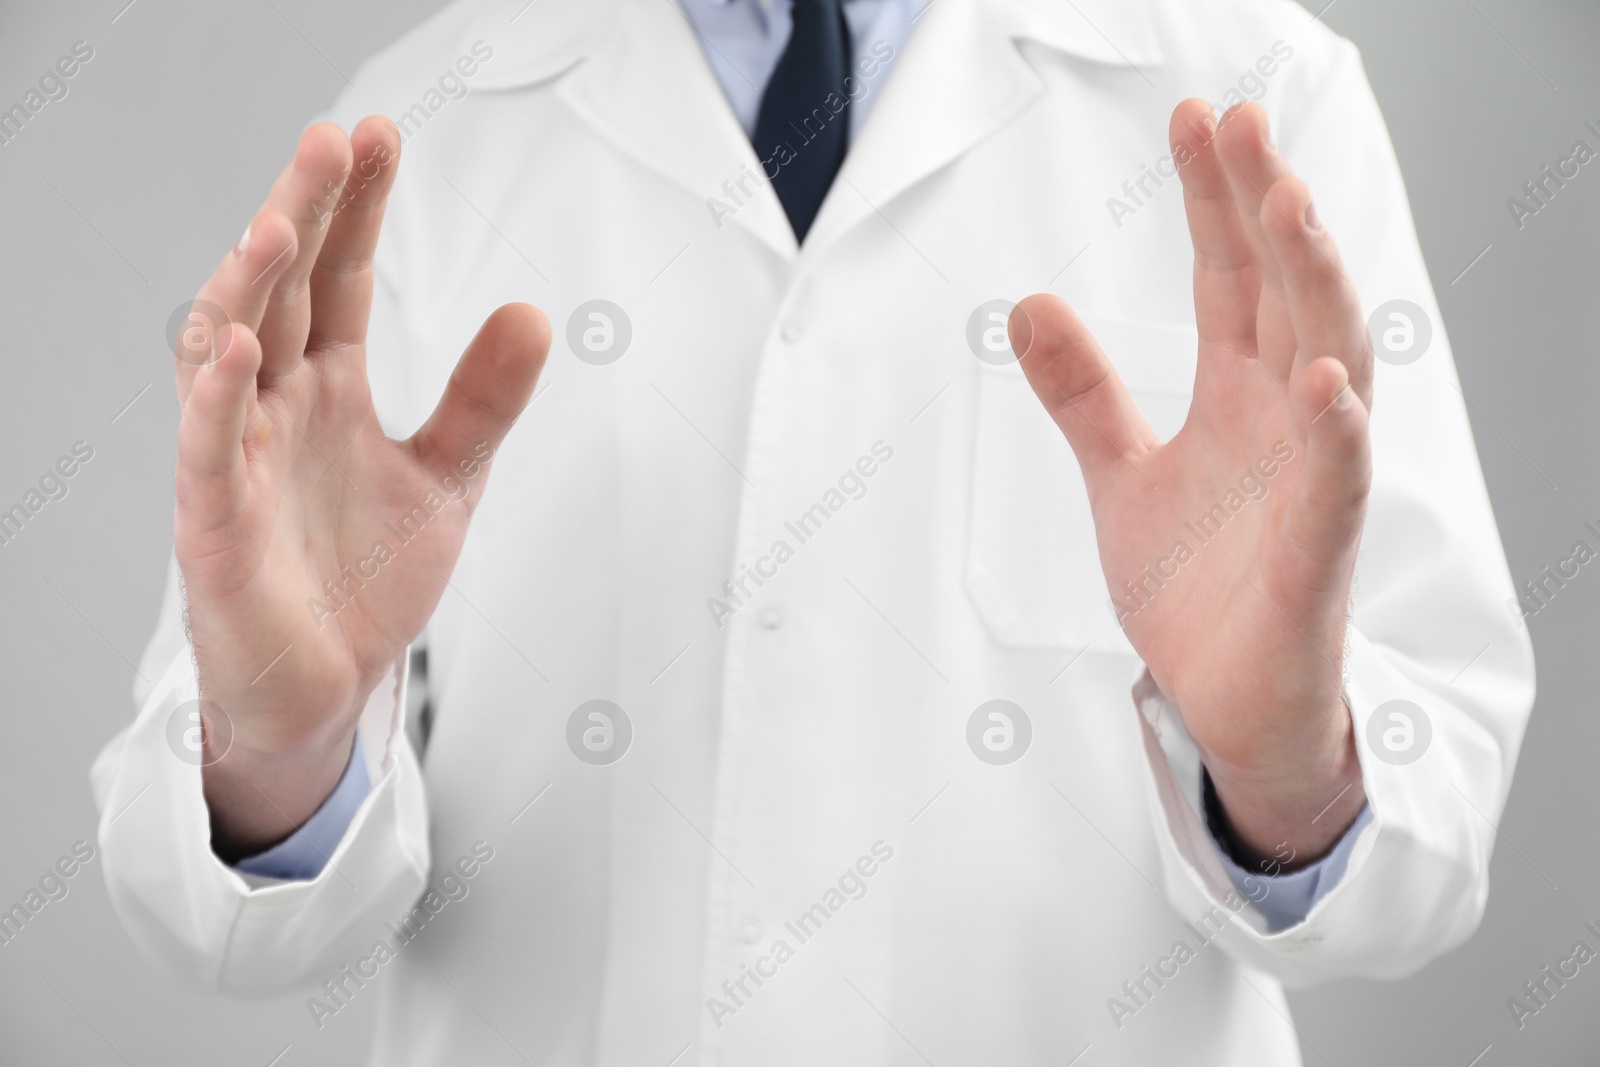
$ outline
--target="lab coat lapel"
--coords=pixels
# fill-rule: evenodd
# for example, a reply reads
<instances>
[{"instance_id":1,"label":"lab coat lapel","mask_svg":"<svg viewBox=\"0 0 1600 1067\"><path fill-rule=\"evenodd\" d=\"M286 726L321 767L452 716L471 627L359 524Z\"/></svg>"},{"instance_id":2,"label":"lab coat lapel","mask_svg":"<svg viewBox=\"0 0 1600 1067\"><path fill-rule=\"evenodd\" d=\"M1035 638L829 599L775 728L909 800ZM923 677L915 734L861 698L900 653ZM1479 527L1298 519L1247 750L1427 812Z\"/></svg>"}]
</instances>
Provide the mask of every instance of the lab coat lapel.
<instances>
[{"instance_id":1,"label":"lab coat lapel","mask_svg":"<svg viewBox=\"0 0 1600 1067\"><path fill-rule=\"evenodd\" d=\"M1025 62L991 10L976 0L932 0L918 21L872 107L820 213L803 253L813 257L854 227L877 216L899 194L968 151L1042 95L1044 84Z\"/></svg>"},{"instance_id":2,"label":"lab coat lapel","mask_svg":"<svg viewBox=\"0 0 1600 1067\"><path fill-rule=\"evenodd\" d=\"M1164 61L1147 0L930 0L882 89L806 241L806 257L813 257L861 222L877 216L893 198L974 148L1032 104L1044 91L1043 83L1017 49L1022 38L1096 64L1155 67ZM688 191L711 212L713 199L727 199L726 185L763 168L703 54L696 32L674 0L569 0L551 5L558 15L541 23L506 21L506 11L526 8L517 0L491 3L480 28L507 51L479 81L480 88L509 90L559 77L558 92L585 122L635 160ZM798 255L792 230L769 181L747 181L740 189L751 193L734 213L719 213L719 223L742 226L786 261Z\"/></svg>"},{"instance_id":3,"label":"lab coat lapel","mask_svg":"<svg viewBox=\"0 0 1600 1067\"><path fill-rule=\"evenodd\" d=\"M725 184L748 172L759 176L761 165L703 53L695 31L673 0L626 0L616 8L617 30L559 85L559 93L590 126L631 157L679 185L709 206L712 198L726 199ZM734 213L720 216L725 224L743 226L787 261L797 254L794 236L776 194L766 181L746 181L745 189L753 193Z\"/></svg>"},{"instance_id":4,"label":"lab coat lapel","mask_svg":"<svg viewBox=\"0 0 1600 1067\"><path fill-rule=\"evenodd\" d=\"M1155 66L1163 61L1146 0L1080 0L1075 4L1051 0L932 0L924 10L851 149L802 252L809 259L860 223L878 216L895 197L974 148L1029 107L1045 92L1044 83L1021 54L1016 41L1023 38L1095 63L1122 66Z\"/></svg>"}]
</instances>

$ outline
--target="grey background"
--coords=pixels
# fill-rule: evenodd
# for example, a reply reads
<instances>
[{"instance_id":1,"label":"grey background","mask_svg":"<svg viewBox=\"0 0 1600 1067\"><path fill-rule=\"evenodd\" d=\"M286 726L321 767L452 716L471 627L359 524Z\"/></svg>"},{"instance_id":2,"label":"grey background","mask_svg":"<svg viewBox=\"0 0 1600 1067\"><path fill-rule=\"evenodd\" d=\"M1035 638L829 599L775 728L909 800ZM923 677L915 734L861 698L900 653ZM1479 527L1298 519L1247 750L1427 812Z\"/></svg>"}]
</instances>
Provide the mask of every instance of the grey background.
<instances>
[{"instance_id":1,"label":"grey background","mask_svg":"<svg viewBox=\"0 0 1600 1067\"><path fill-rule=\"evenodd\" d=\"M12 144L0 146L0 509L11 506L75 440L90 441L96 456L0 556L0 654L8 706L0 762L0 901L9 907L75 840L95 838L86 767L104 741L129 719L132 667L153 624L170 544L176 406L161 326L236 239L309 117L329 103L360 63L441 5L439 0L258 0L236 5L184 0L102 1L0 8L0 102L9 107L74 40L88 39L97 54ZM1600 5L1587 0L1335 0L1323 18L1359 45L1397 146L1427 258L1445 315L1514 576L1527 579L1569 551L1585 520L1600 520L1595 375L1600 162L1589 166L1519 233L1505 200L1582 138L1600 147L1584 120L1600 121ZM1600 965L1591 965L1519 1033L1505 1000L1600 920L1600 857L1596 850L1600 581L1587 570L1532 622L1541 688L1493 864L1493 894L1482 930L1469 943L1403 983L1342 982L1292 995L1307 1064L1593 1064L1600 1049ZM299 997L242 1004L181 987L143 962L112 915L96 861L0 955L0 1063L144 1064L341 1065L362 1061L375 1002L361 999L315 1034Z\"/></svg>"}]
</instances>

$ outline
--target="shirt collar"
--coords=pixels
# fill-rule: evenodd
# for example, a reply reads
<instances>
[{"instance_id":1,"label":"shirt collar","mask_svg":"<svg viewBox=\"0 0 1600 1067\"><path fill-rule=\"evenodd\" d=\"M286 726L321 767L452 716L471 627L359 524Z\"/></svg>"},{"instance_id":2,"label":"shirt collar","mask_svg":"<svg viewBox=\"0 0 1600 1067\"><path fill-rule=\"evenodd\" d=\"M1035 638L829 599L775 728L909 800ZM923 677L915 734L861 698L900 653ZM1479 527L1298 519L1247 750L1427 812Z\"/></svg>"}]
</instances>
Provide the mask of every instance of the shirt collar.
<instances>
[{"instance_id":1,"label":"shirt collar","mask_svg":"<svg viewBox=\"0 0 1600 1067\"><path fill-rule=\"evenodd\" d=\"M995 0L994 5L1005 17L1013 36L1028 39L1064 52L1111 65L1159 65L1164 59L1148 0L1075 0L1069 4L1056 0ZM702 0L715 8L744 3L766 9L779 0Z\"/></svg>"}]
</instances>

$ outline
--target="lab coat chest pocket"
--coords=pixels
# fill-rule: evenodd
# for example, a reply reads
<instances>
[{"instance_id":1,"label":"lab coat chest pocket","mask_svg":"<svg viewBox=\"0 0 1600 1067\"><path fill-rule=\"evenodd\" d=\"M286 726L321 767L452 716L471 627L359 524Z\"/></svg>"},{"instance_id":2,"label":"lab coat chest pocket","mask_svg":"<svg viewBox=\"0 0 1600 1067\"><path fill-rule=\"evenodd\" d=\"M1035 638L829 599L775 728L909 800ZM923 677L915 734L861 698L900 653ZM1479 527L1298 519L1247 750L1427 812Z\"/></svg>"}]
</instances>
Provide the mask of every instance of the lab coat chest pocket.
<instances>
[{"instance_id":1,"label":"lab coat chest pocket","mask_svg":"<svg viewBox=\"0 0 1600 1067\"><path fill-rule=\"evenodd\" d=\"M1041 649L1060 648L1132 655L1133 650L1116 622L1100 562L1091 511L1080 468L1072 450L1031 389L1018 364L979 364L966 579L966 589L992 639L1002 646ZM1192 325L1084 315L1084 320L1115 365L1147 421L1162 440L1169 440L1182 426L1188 412L1196 365L1197 333Z\"/></svg>"}]
</instances>

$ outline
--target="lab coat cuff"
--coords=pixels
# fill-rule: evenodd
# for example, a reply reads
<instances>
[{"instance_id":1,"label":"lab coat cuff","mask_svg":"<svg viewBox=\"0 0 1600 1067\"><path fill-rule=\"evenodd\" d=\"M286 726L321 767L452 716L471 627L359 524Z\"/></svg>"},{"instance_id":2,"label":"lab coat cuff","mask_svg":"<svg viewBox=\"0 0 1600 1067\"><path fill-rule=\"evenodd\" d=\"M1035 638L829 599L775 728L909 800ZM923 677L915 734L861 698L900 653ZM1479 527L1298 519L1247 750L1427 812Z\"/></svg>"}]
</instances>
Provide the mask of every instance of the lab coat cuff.
<instances>
[{"instance_id":1,"label":"lab coat cuff","mask_svg":"<svg viewBox=\"0 0 1600 1067\"><path fill-rule=\"evenodd\" d=\"M1142 671L1132 687L1159 800L1158 822L1163 824L1183 871L1181 878L1202 893L1180 892L1176 895L1192 900L1186 911L1221 906L1233 913L1236 924L1257 937L1269 937L1305 924L1317 905L1337 888L1366 826L1371 822L1370 809L1364 810L1362 827L1352 826L1341 844L1336 870L1318 865L1312 874L1270 876L1243 869L1232 860L1206 812L1204 799L1206 772L1198 749L1184 727L1180 712L1157 685L1147 669Z\"/></svg>"},{"instance_id":2,"label":"lab coat cuff","mask_svg":"<svg viewBox=\"0 0 1600 1067\"><path fill-rule=\"evenodd\" d=\"M1347 637L1343 694L1352 719L1368 805L1365 821L1348 832L1341 876L1330 886L1319 878L1318 895L1300 921L1279 929L1252 901L1269 890L1265 879L1246 873L1245 893L1236 885L1198 805L1203 763L1184 727L1177 709L1142 668L1132 690L1149 770L1146 784L1168 900L1187 919L1211 915L1226 926L1218 939L1235 956L1295 987L1351 974L1384 979L1403 977L1464 940L1476 926L1487 896L1487 862L1504 785L1496 748L1478 725L1402 672L1381 649L1351 626ZM1416 732L1416 756L1374 750L1372 721L1397 708L1410 710ZM1454 789L1466 802L1455 806L1438 803Z\"/></svg>"},{"instance_id":3,"label":"lab coat cuff","mask_svg":"<svg viewBox=\"0 0 1600 1067\"><path fill-rule=\"evenodd\" d=\"M274 991L337 948L364 914L404 911L422 886L429 863L426 799L417 762L404 736L406 661L403 655L371 695L359 719L361 769L371 783L320 872L306 880L287 880L228 867L212 851L209 811L204 798L200 754L181 742L192 725L198 687L192 651L186 646L171 661L133 722L104 748L90 772L100 816L99 836L110 900L133 938L148 954L212 987L240 993Z\"/></svg>"}]
</instances>

